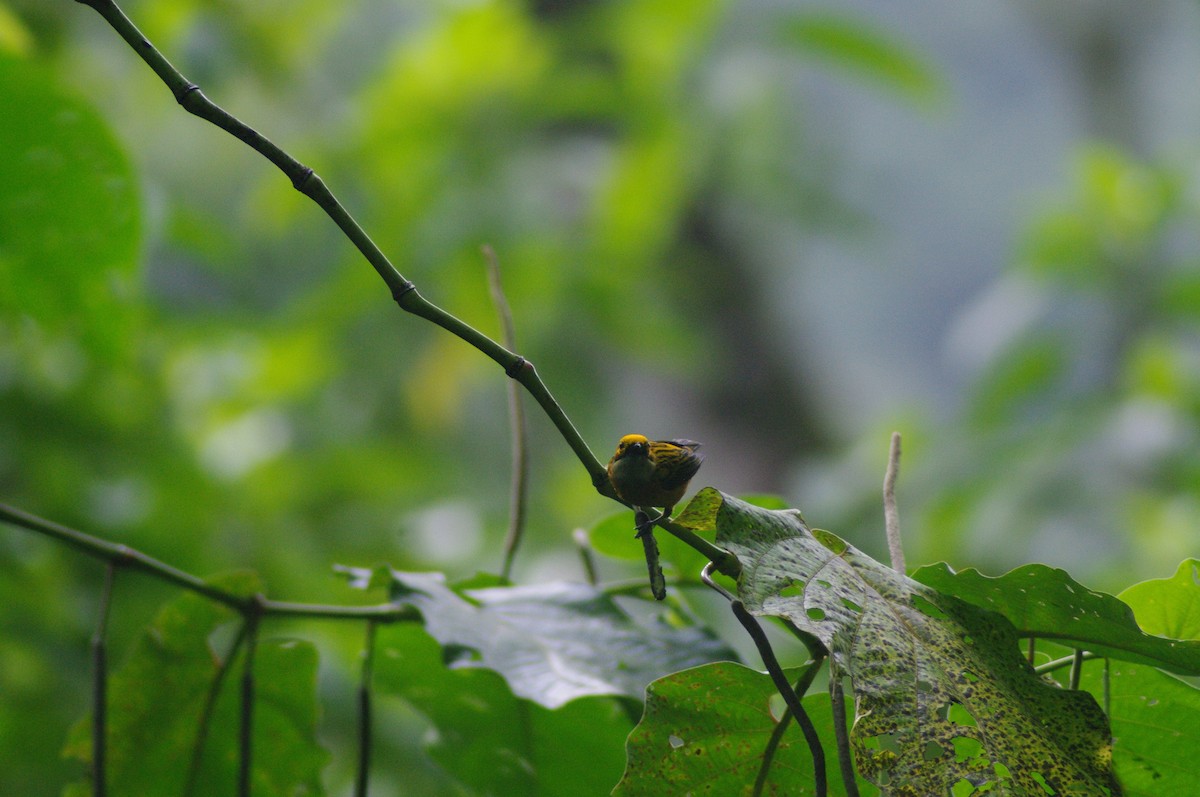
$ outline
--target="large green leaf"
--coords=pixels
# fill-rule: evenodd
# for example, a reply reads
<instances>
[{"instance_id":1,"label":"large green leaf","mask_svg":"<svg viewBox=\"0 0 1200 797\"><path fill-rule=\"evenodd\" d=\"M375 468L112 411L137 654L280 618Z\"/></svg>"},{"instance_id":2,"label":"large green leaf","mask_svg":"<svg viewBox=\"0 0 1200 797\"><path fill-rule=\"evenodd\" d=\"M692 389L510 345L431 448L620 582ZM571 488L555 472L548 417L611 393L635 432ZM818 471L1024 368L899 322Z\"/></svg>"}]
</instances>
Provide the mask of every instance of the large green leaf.
<instances>
[{"instance_id":1,"label":"large green leaf","mask_svg":"<svg viewBox=\"0 0 1200 797\"><path fill-rule=\"evenodd\" d=\"M135 644L123 665L110 677L107 769L109 793L146 796L182 794L213 680L227 664L209 643L214 630L236 618L228 608L189 592L165 605ZM320 771L329 757L316 741L316 652L310 643L293 640L265 639L259 643L255 659L256 692L253 746L253 782L255 795L321 794ZM226 678L209 727L198 779L199 793L230 794L236 792L240 699L236 676ZM81 722L72 732L65 754L89 763L91 759L91 722ZM257 590L258 578L248 573L221 578L221 586L247 595ZM88 784L76 784L74 793L89 794Z\"/></svg>"},{"instance_id":2,"label":"large green leaf","mask_svg":"<svg viewBox=\"0 0 1200 797\"><path fill-rule=\"evenodd\" d=\"M1115 769L1128 797L1165 797L1194 794L1200 779L1200 729L1200 690L1152 667L1124 662L1113 662L1109 669L1108 699L1113 738L1113 760ZM1098 663L1089 663L1084 668L1080 685L1102 701L1105 694L1103 667Z\"/></svg>"},{"instance_id":3,"label":"large green leaf","mask_svg":"<svg viewBox=\"0 0 1200 797\"><path fill-rule=\"evenodd\" d=\"M980 607L1003 614L1023 634L1075 645L1108 657L1148 664L1186 675L1200 675L1200 641L1184 641L1147 634L1140 628L1130 607L1115 597L1088 589L1072 579L1065 571L1040 564L1025 565L998 577L988 577L973 569L956 572L943 562L921 568L912 574L915 580ZM1186 585L1187 576L1182 569L1173 582L1182 595L1190 595ZM1200 588L1193 583L1191 589L1200 594Z\"/></svg>"},{"instance_id":4,"label":"large green leaf","mask_svg":"<svg viewBox=\"0 0 1200 797\"><path fill-rule=\"evenodd\" d=\"M989 788L997 795L1027 795L1049 786L1057 796L1120 793L1111 771L1109 731L1104 715L1089 694L1062 690L1039 679L1018 651L1017 636L1008 620L916 582L869 558L829 532L809 530L797 511L766 511L708 489L685 514L691 525L717 529L717 543L734 552L743 565L738 594L751 613L784 618L822 640L838 669L850 676L858 712L851 734L858 770L890 794L920 796Z\"/></svg>"},{"instance_id":5,"label":"large green leaf","mask_svg":"<svg viewBox=\"0 0 1200 797\"><path fill-rule=\"evenodd\" d=\"M0 239L0 312L32 314L43 324L87 319L90 333L100 331L118 315L111 305L130 296L130 281L137 263L139 205L135 180L126 157L94 108L68 93L33 64L0 55L0 108L4 109L5 120L0 129Z\"/></svg>"},{"instance_id":6,"label":"large green leaf","mask_svg":"<svg viewBox=\"0 0 1200 797\"><path fill-rule=\"evenodd\" d=\"M462 653L454 664L492 668L504 676L515 694L554 709L576 698L594 695L621 695L640 698L647 683L662 675L717 659L736 659L736 654L707 631L693 627L673 627L661 621L638 622L609 596L587 585L560 582L528 587L500 587L464 590L461 594L447 586L439 573L391 573L393 596L421 610L427 630L446 648Z\"/></svg>"},{"instance_id":7,"label":"large green leaf","mask_svg":"<svg viewBox=\"0 0 1200 797\"><path fill-rule=\"evenodd\" d=\"M620 745L634 723L621 705L612 698L584 697L553 711L515 696L499 674L483 668L450 668L443 662L446 652L421 628L412 624L399 624L378 628L374 683L379 691L401 696L429 719L434 728L427 738L430 756L458 780L484 794L565 797L606 793L619 778L623 759Z\"/></svg>"},{"instance_id":8,"label":"large green leaf","mask_svg":"<svg viewBox=\"0 0 1200 797\"><path fill-rule=\"evenodd\" d=\"M769 676L735 663L718 662L666 676L648 686L644 716L627 741L627 765L624 777L613 794L623 797L656 797L663 794L749 794L763 766L764 754L779 722L779 699ZM814 795L813 757L796 723L788 714L787 727L773 755L764 784L764 794L789 795ZM845 794L834 750L833 726L828 693L808 695L802 702L821 738L826 757L826 770L831 794ZM870 785L860 780L860 792L865 796L876 792Z\"/></svg>"},{"instance_id":9,"label":"large green leaf","mask_svg":"<svg viewBox=\"0 0 1200 797\"><path fill-rule=\"evenodd\" d=\"M1200 640L1200 560L1192 558L1182 561L1173 577L1166 579L1155 579L1136 584L1122 591L1118 597L1133 609L1141 628L1148 633L1184 640Z\"/></svg>"}]
</instances>

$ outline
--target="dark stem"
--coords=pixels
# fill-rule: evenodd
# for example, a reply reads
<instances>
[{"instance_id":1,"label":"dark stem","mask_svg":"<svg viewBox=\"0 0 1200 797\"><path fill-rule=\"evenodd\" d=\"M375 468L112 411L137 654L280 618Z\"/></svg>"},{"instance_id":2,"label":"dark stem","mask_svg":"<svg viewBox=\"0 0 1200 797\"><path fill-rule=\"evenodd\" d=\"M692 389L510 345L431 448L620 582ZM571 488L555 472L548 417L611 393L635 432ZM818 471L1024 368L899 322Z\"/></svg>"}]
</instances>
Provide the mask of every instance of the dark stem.
<instances>
[{"instance_id":1,"label":"dark stem","mask_svg":"<svg viewBox=\"0 0 1200 797\"><path fill-rule=\"evenodd\" d=\"M803 733L812 755L814 768L814 789L817 797L824 797L827 793L827 779L823 749L816 731L796 692L788 682L764 632L757 621L740 600L734 599L730 604L734 614L753 640L766 667L767 671Z\"/></svg>"},{"instance_id":2,"label":"dark stem","mask_svg":"<svg viewBox=\"0 0 1200 797\"><path fill-rule=\"evenodd\" d=\"M658 546L654 536L652 524L648 516L644 511L639 509L635 515L635 523L639 530L638 535L643 545L648 572L651 591L654 598L659 601L664 600L666 596L666 589L665 578L660 563Z\"/></svg>"},{"instance_id":3,"label":"dark stem","mask_svg":"<svg viewBox=\"0 0 1200 797\"><path fill-rule=\"evenodd\" d=\"M92 763L93 767L93 793L95 797L104 797L107 793L107 769L106 765L107 745L107 628L115 577L116 564L110 561L107 565L99 603L97 625L91 641L93 680Z\"/></svg>"},{"instance_id":4,"label":"dark stem","mask_svg":"<svg viewBox=\"0 0 1200 797\"><path fill-rule=\"evenodd\" d=\"M773 731L763 754L763 758L752 792L752 797L761 797L765 788L775 753L790 723L792 715L791 708L787 707ZM819 660L813 660L808 664L793 688L798 697L802 700L804 696L820 668L824 656ZM824 749L819 747L822 767L824 767Z\"/></svg>"},{"instance_id":5,"label":"dark stem","mask_svg":"<svg viewBox=\"0 0 1200 797\"><path fill-rule=\"evenodd\" d=\"M859 797L857 782L848 735L848 727L841 679L831 657L829 688L835 738L838 753L839 767L847 797Z\"/></svg>"},{"instance_id":6,"label":"dark stem","mask_svg":"<svg viewBox=\"0 0 1200 797\"><path fill-rule=\"evenodd\" d=\"M252 754L253 720L255 694L254 661L258 639L259 613L253 612L246 617L246 648L244 656L241 690L241 712L239 734L239 759L238 792L239 797L250 797L252 780L253 760Z\"/></svg>"},{"instance_id":7,"label":"dark stem","mask_svg":"<svg viewBox=\"0 0 1200 797\"><path fill-rule=\"evenodd\" d=\"M362 655L361 679L358 696L359 710L358 724L359 736L359 756L355 792L356 797L367 797L372 741L372 683L375 642L376 622L370 620L367 624L366 638Z\"/></svg>"},{"instance_id":8,"label":"dark stem","mask_svg":"<svg viewBox=\"0 0 1200 797\"><path fill-rule=\"evenodd\" d=\"M1082 666L1084 659L1084 650L1077 648L1073 651L1072 662L1069 679L1069 689L1074 690L1078 690L1082 673Z\"/></svg>"}]
</instances>

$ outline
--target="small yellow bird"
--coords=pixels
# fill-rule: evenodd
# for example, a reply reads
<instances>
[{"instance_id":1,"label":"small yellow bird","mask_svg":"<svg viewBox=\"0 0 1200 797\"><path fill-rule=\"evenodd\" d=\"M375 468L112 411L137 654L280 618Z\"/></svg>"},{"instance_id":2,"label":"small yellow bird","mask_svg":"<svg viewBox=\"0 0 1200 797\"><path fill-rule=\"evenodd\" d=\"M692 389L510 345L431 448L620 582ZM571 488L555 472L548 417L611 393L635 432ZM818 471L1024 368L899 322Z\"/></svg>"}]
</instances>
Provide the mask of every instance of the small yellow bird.
<instances>
[{"instance_id":1,"label":"small yellow bird","mask_svg":"<svg viewBox=\"0 0 1200 797\"><path fill-rule=\"evenodd\" d=\"M669 517L674 506L682 497L690 481L702 464L703 456L697 453L701 444L688 440L652 441L640 434L630 434L622 437L607 468L609 479L618 497L636 507L662 507L664 517Z\"/></svg>"}]
</instances>

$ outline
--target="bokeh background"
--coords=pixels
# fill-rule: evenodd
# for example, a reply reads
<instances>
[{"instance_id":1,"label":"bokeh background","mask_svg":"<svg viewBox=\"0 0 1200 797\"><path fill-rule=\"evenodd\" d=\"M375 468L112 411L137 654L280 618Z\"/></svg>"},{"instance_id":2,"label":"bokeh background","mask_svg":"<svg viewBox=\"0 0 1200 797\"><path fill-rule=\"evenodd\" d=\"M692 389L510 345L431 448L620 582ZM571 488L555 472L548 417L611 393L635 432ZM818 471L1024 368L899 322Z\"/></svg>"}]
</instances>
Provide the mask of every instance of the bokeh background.
<instances>
[{"instance_id":1,"label":"bokeh background","mask_svg":"<svg viewBox=\"0 0 1200 797\"><path fill-rule=\"evenodd\" d=\"M905 434L900 506L910 566L942 559L996 574L1023 562L1045 561L1102 590L1165 575L1200 548L1200 196L1200 6L1188 1L834 4L676 0L499 2L132 0L123 7L146 34L207 95L315 169L422 294L492 336L500 334L479 246L497 250L519 343L601 460L624 432L703 440L708 459L697 481L733 493L774 493L871 554L884 557L879 492L890 431ZM253 568L280 600L367 601L331 571L334 563L442 570L454 578L499 568L508 513L509 437L503 373L474 349L394 307L382 282L325 217L261 157L187 113L94 11L68 0L0 0L0 501L145 551L198 575ZM1 528L0 557L0 794L53 794L80 769L59 755L66 730L87 709L87 649L103 572L93 561L17 529ZM529 533L514 570L517 582L582 577L570 534L614 512L531 401ZM381 709L381 742L408 780L381 784L382 794L433 794L447 788L418 752L423 720L400 704ZM294 632L321 639L331 745L349 720L358 629L303 626ZM171 590L129 575L118 580L113 644L129 640ZM638 575L644 567L604 561L604 578ZM346 763L333 765L330 787L345 789Z\"/></svg>"}]
</instances>

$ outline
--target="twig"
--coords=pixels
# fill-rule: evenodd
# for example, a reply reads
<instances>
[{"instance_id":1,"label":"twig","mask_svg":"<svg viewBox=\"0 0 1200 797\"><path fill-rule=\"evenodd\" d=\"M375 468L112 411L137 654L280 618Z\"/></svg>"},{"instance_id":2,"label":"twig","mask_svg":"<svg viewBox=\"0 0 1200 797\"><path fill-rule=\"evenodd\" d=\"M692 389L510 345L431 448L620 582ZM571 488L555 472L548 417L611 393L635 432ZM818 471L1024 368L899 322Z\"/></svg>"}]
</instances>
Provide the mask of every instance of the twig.
<instances>
[{"instance_id":1,"label":"twig","mask_svg":"<svg viewBox=\"0 0 1200 797\"><path fill-rule=\"evenodd\" d=\"M691 530L667 518L660 517L655 524L708 558L717 571L736 580L741 575L741 564L735 555L701 537Z\"/></svg>"},{"instance_id":2,"label":"twig","mask_svg":"<svg viewBox=\"0 0 1200 797\"><path fill-rule=\"evenodd\" d=\"M115 577L116 564L110 561L107 565L98 610L97 626L92 638L93 682L92 762L93 768L93 797L105 797L107 790L106 744L107 736L107 648L106 637Z\"/></svg>"},{"instance_id":3,"label":"twig","mask_svg":"<svg viewBox=\"0 0 1200 797\"><path fill-rule=\"evenodd\" d=\"M740 600L735 599L730 604L732 611L754 642L766 667L767 671L800 728L810 749L813 760L814 772L814 790L816 797L824 797L827 793L827 779L823 749L816 731L798 696L786 678L765 634L757 621Z\"/></svg>"},{"instance_id":4,"label":"twig","mask_svg":"<svg viewBox=\"0 0 1200 797\"><path fill-rule=\"evenodd\" d=\"M0 520L25 529L62 541L86 554L114 565L134 568L233 609L244 617L253 612L265 616L288 616L318 619L373 619L380 622L415 621L420 619L419 613L410 606L383 604L371 606L311 604L271 600L258 596L239 595L208 583L198 577L167 564L131 547L101 539L0 503Z\"/></svg>"},{"instance_id":5,"label":"twig","mask_svg":"<svg viewBox=\"0 0 1200 797\"><path fill-rule=\"evenodd\" d=\"M510 498L510 518L504 548L504 557L500 575L506 580L510 579L516 551L522 539L526 513L528 467L526 422L520 392L513 379L506 382L510 420L510 429L512 440L512 467ZM516 335L512 314L501 284L498 260L494 251L490 245L483 245L482 250L487 265L488 279L491 297L502 326L502 338L505 346L512 351L516 348Z\"/></svg>"},{"instance_id":6,"label":"twig","mask_svg":"<svg viewBox=\"0 0 1200 797\"><path fill-rule=\"evenodd\" d=\"M839 765L845 791L847 797L860 797L848 735L844 696L840 677L834 659L830 658L829 690L834 732L838 755Z\"/></svg>"},{"instance_id":7,"label":"twig","mask_svg":"<svg viewBox=\"0 0 1200 797\"><path fill-rule=\"evenodd\" d=\"M253 721L255 694L254 662L257 645L259 614L253 613L246 619L246 648L244 656L241 696L241 717L239 733L239 760L238 793L239 797L250 797L252 780Z\"/></svg>"},{"instance_id":8,"label":"twig","mask_svg":"<svg viewBox=\"0 0 1200 797\"><path fill-rule=\"evenodd\" d=\"M595 560L587 533L583 528L576 528L573 533L573 537L580 555L586 578L588 584L595 586L599 583Z\"/></svg>"},{"instance_id":9,"label":"twig","mask_svg":"<svg viewBox=\"0 0 1200 797\"><path fill-rule=\"evenodd\" d=\"M638 535L642 543L648 571L651 592L655 600L662 601L666 596L666 589L665 578L660 563L658 546L653 531L653 526L644 510L639 509L634 517L638 528L643 530Z\"/></svg>"},{"instance_id":10,"label":"twig","mask_svg":"<svg viewBox=\"0 0 1200 797\"><path fill-rule=\"evenodd\" d=\"M375 642L376 622L368 620L366 637L362 657L361 681L359 687L359 757L355 791L356 797L367 797L372 739L372 683Z\"/></svg>"},{"instance_id":11,"label":"twig","mask_svg":"<svg viewBox=\"0 0 1200 797\"><path fill-rule=\"evenodd\" d=\"M1034 668L1034 672L1039 675L1045 675L1067 666L1074 666L1078 657L1079 661L1085 661L1100 657L1098 655L1089 651L1081 651L1077 650L1071 655L1047 662Z\"/></svg>"},{"instance_id":12,"label":"twig","mask_svg":"<svg viewBox=\"0 0 1200 797\"><path fill-rule=\"evenodd\" d=\"M76 0L97 11L159 77L186 111L226 131L265 157L289 178L294 188L314 201L338 226L382 278L400 308L434 323L465 341L500 365L508 376L521 383L534 397L589 473L593 485L602 495L615 498L605 470L540 378L531 362L506 348L420 295L414 283L402 276L317 174L262 135L208 99L196 84L191 83L161 54L125 15L113 0Z\"/></svg>"},{"instance_id":13,"label":"twig","mask_svg":"<svg viewBox=\"0 0 1200 797\"><path fill-rule=\"evenodd\" d=\"M1073 651L1072 662L1069 679L1069 689L1074 691L1079 689L1085 652L1081 649L1077 648Z\"/></svg>"},{"instance_id":14,"label":"twig","mask_svg":"<svg viewBox=\"0 0 1200 797\"><path fill-rule=\"evenodd\" d=\"M762 757L762 762L753 789L751 797L759 797L763 794L776 751L790 723L792 715L790 707L786 707L769 740ZM804 696L820 668L824 659L823 655L819 660L815 659L809 662L804 671L792 688L801 700ZM824 767L824 749L819 747L822 767Z\"/></svg>"},{"instance_id":15,"label":"twig","mask_svg":"<svg viewBox=\"0 0 1200 797\"><path fill-rule=\"evenodd\" d=\"M883 495L886 535L893 569L902 574L906 572L905 560L901 536L898 512L895 495L895 486L899 471L901 448L901 436L899 432L893 432L891 437L888 463L884 478Z\"/></svg>"},{"instance_id":16,"label":"twig","mask_svg":"<svg viewBox=\"0 0 1200 797\"><path fill-rule=\"evenodd\" d=\"M800 696L806 691L821 663L814 657L809 669L797 682L797 688L793 688L787 680L766 636L758 622L739 599L711 578L717 564L711 561L701 570L701 579L704 584L727 599L734 614L755 643L769 675L803 733L813 758L814 768L814 786L817 797L824 797L827 789L824 754L818 735L800 700ZM765 782L765 761L755 785L755 793L759 793ZM781 724L786 724L786 720L781 720Z\"/></svg>"},{"instance_id":17,"label":"twig","mask_svg":"<svg viewBox=\"0 0 1200 797\"><path fill-rule=\"evenodd\" d=\"M222 686L234 660L246 638L247 624L242 623L223 661L218 663L216 673L208 691L198 724L197 734L183 794L188 797L194 794L199 780L200 769L211 723Z\"/></svg>"}]
</instances>

